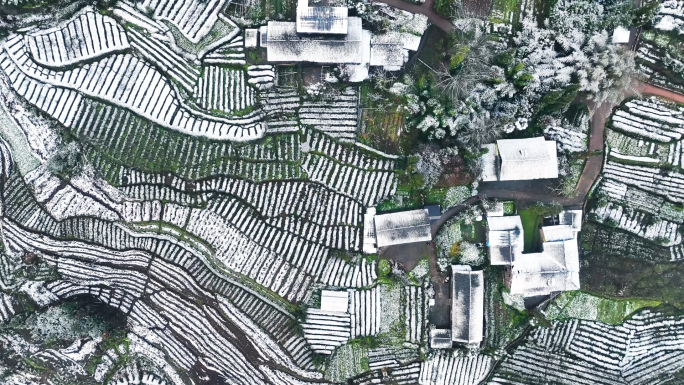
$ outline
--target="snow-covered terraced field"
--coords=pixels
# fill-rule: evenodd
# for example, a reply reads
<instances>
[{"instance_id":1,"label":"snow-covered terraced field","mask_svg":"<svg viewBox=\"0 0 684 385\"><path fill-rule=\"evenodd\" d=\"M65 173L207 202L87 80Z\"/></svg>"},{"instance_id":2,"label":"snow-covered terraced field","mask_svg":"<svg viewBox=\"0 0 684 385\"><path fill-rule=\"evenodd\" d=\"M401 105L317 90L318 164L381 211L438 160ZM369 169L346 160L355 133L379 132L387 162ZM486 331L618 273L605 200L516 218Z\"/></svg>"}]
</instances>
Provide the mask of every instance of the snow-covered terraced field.
<instances>
[{"instance_id":1,"label":"snow-covered terraced field","mask_svg":"<svg viewBox=\"0 0 684 385\"><path fill-rule=\"evenodd\" d=\"M353 290L349 292L349 312L351 315L351 334L352 338L367 336L377 336L380 331L382 312L382 308L380 298L380 286L374 288L369 290Z\"/></svg>"},{"instance_id":2,"label":"snow-covered terraced field","mask_svg":"<svg viewBox=\"0 0 684 385\"><path fill-rule=\"evenodd\" d=\"M246 73L242 70L213 66L205 66L203 70L204 72L204 77L200 78L197 86L194 91L195 96L199 105L206 110L216 110L228 113L236 111L240 111L253 106L256 102L256 93L254 89L248 85L248 81Z\"/></svg>"},{"instance_id":3,"label":"snow-covered terraced field","mask_svg":"<svg viewBox=\"0 0 684 385\"><path fill-rule=\"evenodd\" d=\"M481 383L485 379L493 365L493 359L489 356L484 355L464 356L459 356L447 351L437 351L422 363L419 381L419 385L447 385L451 384L470 385L476 385Z\"/></svg>"},{"instance_id":4,"label":"snow-covered terraced field","mask_svg":"<svg viewBox=\"0 0 684 385\"><path fill-rule=\"evenodd\" d=\"M311 126L330 135L330 136L348 140L355 140L358 123L358 92L351 88L349 88L340 95L329 100L324 100L304 101L299 114L302 124Z\"/></svg>"},{"instance_id":5,"label":"snow-covered terraced field","mask_svg":"<svg viewBox=\"0 0 684 385\"><path fill-rule=\"evenodd\" d=\"M656 384L667 383L684 365L681 359L684 355L684 320L680 317L665 315L647 310L638 313L620 325L610 325L592 321L581 321L573 320L554 323L551 328L541 327L534 330L529 341L519 348L496 369L491 384L519 384L542 383L567 384Z\"/></svg>"},{"instance_id":6,"label":"snow-covered terraced field","mask_svg":"<svg viewBox=\"0 0 684 385\"><path fill-rule=\"evenodd\" d=\"M350 317L349 313L344 313L314 309L307 309L306 320L302 325L303 332L306 339L314 351L320 354L331 354L335 348L347 342L351 337L350 332L351 328Z\"/></svg>"},{"instance_id":7,"label":"snow-covered terraced field","mask_svg":"<svg viewBox=\"0 0 684 385\"><path fill-rule=\"evenodd\" d=\"M211 0L207 1L193 0L145 0L136 5L143 13L149 9L153 10L153 18L157 20L167 20L174 24L184 35L187 39L194 43L199 42L211 29L219 17L219 13L223 7L225 0Z\"/></svg>"},{"instance_id":8,"label":"snow-covered terraced field","mask_svg":"<svg viewBox=\"0 0 684 385\"><path fill-rule=\"evenodd\" d=\"M600 222L605 223L610 220L617 224L618 228L631 232L641 237L654 240L661 240L662 244L669 246L675 244L681 244L682 238L678 224L663 220L652 223L649 219L653 215L634 210L626 210L624 206L609 203L605 206L592 209L592 213L596 215L595 219Z\"/></svg>"},{"instance_id":9,"label":"snow-covered terraced field","mask_svg":"<svg viewBox=\"0 0 684 385\"><path fill-rule=\"evenodd\" d=\"M611 126L616 129L624 132L658 142L669 142L681 140L684 133L684 109L662 101L654 97L644 100L632 100L622 105L613 115L611 119Z\"/></svg>"},{"instance_id":10,"label":"snow-covered terraced field","mask_svg":"<svg viewBox=\"0 0 684 385\"><path fill-rule=\"evenodd\" d=\"M24 44L29 47L30 55L38 64L49 67L62 67L97 58L110 53L122 51L130 47L125 30L113 19L96 12L86 7L77 17L61 26L36 33L30 33L24 36Z\"/></svg>"}]
</instances>

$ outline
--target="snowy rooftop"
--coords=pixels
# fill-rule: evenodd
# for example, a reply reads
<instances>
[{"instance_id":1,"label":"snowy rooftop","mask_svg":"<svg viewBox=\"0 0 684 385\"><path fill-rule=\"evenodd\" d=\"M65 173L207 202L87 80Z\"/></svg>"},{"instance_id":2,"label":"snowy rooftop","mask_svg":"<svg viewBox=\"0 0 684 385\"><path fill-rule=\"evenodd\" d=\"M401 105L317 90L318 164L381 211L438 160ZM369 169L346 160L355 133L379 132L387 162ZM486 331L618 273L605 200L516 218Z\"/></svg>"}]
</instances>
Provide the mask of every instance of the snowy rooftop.
<instances>
[{"instance_id":1,"label":"snowy rooftop","mask_svg":"<svg viewBox=\"0 0 684 385\"><path fill-rule=\"evenodd\" d=\"M470 266L453 265L452 271L452 341L466 344L482 342L483 334L484 306L484 280L482 271L472 271Z\"/></svg>"},{"instance_id":2,"label":"snowy rooftop","mask_svg":"<svg viewBox=\"0 0 684 385\"><path fill-rule=\"evenodd\" d=\"M363 252L367 254L373 254L377 252L376 243L376 236L375 229L374 220L376 213L376 209L373 207L368 207L364 216L364 221L363 244Z\"/></svg>"},{"instance_id":3,"label":"snowy rooftop","mask_svg":"<svg viewBox=\"0 0 684 385\"><path fill-rule=\"evenodd\" d=\"M548 242L543 243L544 252L538 253L517 255L512 270L510 290L512 294L522 294L527 297L534 296L547 295L554 292L576 290L580 289L579 274L579 257L577 240L573 239L568 241Z\"/></svg>"},{"instance_id":4,"label":"snowy rooftop","mask_svg":"<svg viewBox=\"0 0 684 385\"><path fill-rule=\"evenodd\" d=\"M489 181L498 181L498 169L496 148L496 144L492 143L483 145L482 148L488 150L486 154L481 157L482 163L482 180L486 182Z\"/></svg>"},{"instance_id":5,"label":"snowy rooftop","mask_svg":"<svg viewBox=\"0 0 684 385\"><path fill-rule=\"evenodd\" d=\"M553 242L566 240L570 240L575 238L575 233L571 226L565 225L559 225L555 226L546 226L542 227L543 241L546 242Z\"/></svg>"},{"instance_id":6,"label":"snowy rooftop","mask_svg":"<svg viewBox=\"0 0 684 385\"><path fill-rule=\"evenodd\" d=\"M296 23L292 22L269 21L268 26L267 60L273 62L305 62L328 63L348 63L357 64L362 63L363 55L363 44L361 19L357 17L348 17L348 34L340 35L302 35L297 33Z\"/></svg>"},{"instance_id":7,"label":"snowy rooftop","mask_svg":"<svg viewBox=\"0 0 684 385\"><path fill-rule=\"evenodd\" d=\"M582 216L583 214L582 210L563 210L559 215L559 223L562 225L568 225L572 227L574 231L580 231L582 224Z\"/></svg>"},{"instance_id":8,"label":"snowy rooftop","mask_svg":"<svg viewBox=\"0 0 684 385\"><path fill-rule=\"evenodd\" d=\"M514 139L498 140L497 143L498 154L501 159L501 169L499 173L499 180L503 181L510 180L523 180L553 178L558 178L558 164L555 141L546 141L542 136L537 138L521 139Z\"/></svg>"},{"instance_id":9,"label":"snowy rooftop","mask_svg":"<svg viewBox=\"0 0 684 385\"><path fill-rule=\"evenodd\" d=\"M393 245L425 241L432 240L429 215L427 209L414 210L380 215L375 215L375 226L377 241L377 247L381 247Z\"/></svg>"},{"instance_id":10,"label":"snowy rooftop","mask_svg":"<svg viewBox=\"0 0 684 385\"><path fill-rule=\"evenodd\" d=\"M261 26L259 29L259 37L260 41L259 43L260 47L267 47L268 41L268 27L266 26Z\"/></svg>"},{"instance_id":11,"label":"snowy rooftop","mask_svg":"<svg viewBox=\"0 0 684 385\"><path fill-rule=\"evenodd\" d=\"M432 329L430 332L430 347L433 349L451 349L453 344L451 337L451 329Z\"/></svg>"},{"instance_id":12,"label":"snowy rooftop","mask_svg":"<svg viewBox=\"0 0 684 385\"><path fill-rule=\"evenodd\" d=\"M321 295L321 310L328 311L344 313L348 311L348 305L349 299L347 291L336 291L322 290Z\"/></svg>"},{"instance_id":13,"label":"snowy rooftop","mask_svg":"<svg viewBox=\"0 0 684 385\"><path fill-rule=\"evenodd\" d=\"M257 47L258 39L258 29L246 29L245 32L244 40L244 44L246 48L250 48Z\"/></svg>"},{"instance_id":14,"label":"snowy rooftop","mask_svg":"<svg viewBox=\"0 0 684 385\"><path fill-rule=\"evenodd\" d=\"M298 33L335 34L346 34L348 26L348 7L342 7L318 6L308 7L308 0L298 0L297 13L296 29Z\"/></svg>"},{"instance_id":15,"label":"snowy rooftop","mask_svg":"<svg viewBox=\"0 0 684 385\"><path fill-rule=\"evenodd\" d=\"M489 217L487 221L488 232L487 239L490 255L491 265L510 265L514 260L516 255L522 253L524 249L524 234L521 220L519 216Z\"/></svg>"},{"instance_id":16,"label":"snowy rooftop","mask_svg":"<svg viewBox=\"0 0 684 385\"><path fill-rule=\"evenodd\" d=\"M612 42L615 44L625 44L629 43L630 39L630 30L621 26L619 26L614 29L612 37Z\"/></svg>"}]
</instances>

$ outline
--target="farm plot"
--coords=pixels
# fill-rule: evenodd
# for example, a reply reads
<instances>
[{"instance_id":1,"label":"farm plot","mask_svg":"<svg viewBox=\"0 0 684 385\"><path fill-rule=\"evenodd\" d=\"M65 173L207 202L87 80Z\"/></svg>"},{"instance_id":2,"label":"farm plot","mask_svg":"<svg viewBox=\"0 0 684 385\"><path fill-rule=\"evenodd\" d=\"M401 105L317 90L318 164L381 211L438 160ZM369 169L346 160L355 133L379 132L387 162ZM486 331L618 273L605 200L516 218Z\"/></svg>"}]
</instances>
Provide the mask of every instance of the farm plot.
<instances>
[{"instance_id":1,"label":"farm plot","mask_svg":"<svg viewBox=\"0 0 684 385\"><path fill-rule=\"evenodd\" d=\"M247 110L254 106L256 102L256 94L255 90L247 85L248 81L245 70L213 66L206 66L203 68L204 76L199 81L194 93L199 106L206 110L216 110L226 113L230 113Z\"/></svg>"},{"instance_id":2,"label":"farm plot","mask_svg":"<svg viewBox=\"0 0 684 385\"><path fill-rule=\"evenodd\" d=\"M421 364L417 362L394 368L388 369L371 371L351 380L351 384L356 385L386 384L399 385L410 385L418 383L418 381L421 369Z\"/></svg>"},{"instance_id":3,"label":"farm plot","mask_svg":"<svg viewBox=\"0 0 684 385\"><path fill-rule=\"evenodd\" d=\"M450 384L471 385L476 385L485 379L493 364L492 357L480 354L472 356L460 356L452 351L435 351L422 363L419 381L419 385L446 385Z\"/></svg>"},{"instance_id":4,"label":"farm plot","mask_svg":"<svg viewBox=\"0 0 684 385\"><path fill-rule=\"evenodd\" d=\"M678 259L682 241L679 226L683 223L678 212L684 197L681 193L684 183L680 171L683 165L682 148L682 135L684 131L684 108L672 102L653 97L643 100L631 100L622 104L612 115L608 135L608 149L603 171L603 177L597 191L603 198L590 209L590 219L608 226L623 230L662 246L670 246L671 259ZM583 246L589 251L614 253L623 248L623 244L632 244L633 250L624 250L625 254L634 255L648 254L649 247L627 239L622 243L610 245L605 242L606 232L602 229L593 234L600 237ZM616 236L625 238L623 234L615 232Z\"/></svg>"},{"instance_id":5,"label":"farm plot","mask_svg":"<svg viewBox=\"0 0 684 385\"><path fill-rule=\"evenodd\" d=\"M262 137L266 129L260 122L260 115L255 113L231 119L218 119L192 111L183 105L168 80L159 72L144 61L129 54L119 54L106 57L95 63L64 71L55 71L40 67L31 59L20 35L15 35L7 40L4 52L0 57L0 65L10 79L12 87L21 95L31 100L37 83L65 89L92 98L96 98L129 110L151 122L188 134L218 139L228 139L236 141L247 141ZM86 106L81 104L76 108L63 108L70 98L61 99L59 94L53 102L54 107L51 112L49 107L43 110L54 116L70 111L70 115L79 112ZM44 102L41 97L37 103ZM70 122L64 122L68 127Z\"/></svg>"},{"instance_id":6,"label":"farm plot","mask_svg":"<svg viewBox=\"0 0 684 385\"><path fill-rule=\"evenodd\" d=\"M662 262L670 260L670 253L668 249L636 236L626 231L591 222L583 226L580 243L585 254L594 254L598 256L602 255L616 257L624 257L655 262Z\"/></svg>"},{"instance_id":7,"label":"farm plot","mask_svg":"<svg viewBox=\"0 0 684 385\"><path fill-rule=\"evenodd\" d=\"M665 383L684 366L680 360L684 353L681 348L683 320L679 317L643 310L620 325L610 325L597 322L572 320L563 322L554 322L550 328L542 327L536 328L524 345L520 347L495 370L491 384L519 384L542 383L573 384L642 384Z\"/></svg>"},{"instance_id":8,"label":"farm plot","mask_svg":"<svg viewBox=\"0 0 684 385\"><path fill-rule=\"evenodd\" d=\"M318 100L304 101L299 111L300 120L302 124L311 126L333 137L346 140L355 140L358 123L358 92L352 88L348 88L340 93L340 95L330 96L327 101L325 97Z\"/></svg>"},{"instance_id":9,"label":"farm plot","mask_svg":"<svg viewBox=\"0 0 684 385\"><path fill-rule=\"evenodd\" d=\"M306 320L302 325L305 337L313 350L318 353L330 355L335 348L347 342L350 338L351 323L349 314L315 309L307 309Z\"/></svg>"},{"instance_id":10,"label":"farm plot","mask_svg":"<svg viewBox=\"0 0 684 385\"><path fill-rule=\"evenodd\" d=\"M207 35L219 18L219 13L225 3L225 0L212 0L208 1L190 0L146 0L137 4L137 7L143 12L149 9L153 10L153 18L157 20L166 20L172 23L180 30L187 39L194 43L198 43L203 37Z\"/></svg>"},{"instance_id":11,"label":"farm plot","mask_svg":"<svg viewBox=\"0 0 684 385\"><path fill-rule=\"evenodd\" d=\"M187 59L177 53L162 42L156 36L138 30L134 28L129 28L128 32L131 40L131 46L135 48L148 62L153 63L159 68L168 76L182 86L188 92L192 91L199 77L200 73L199 69Z\"/></svg>"},{"instance_id":12,"label":"farm plot","mask_svg":"<svg viewBox=\"0 0 684 385\"><path fill-rule=\"evenodd\" d=\"M670 222L665 220L655 221L652 214L629 209L617 204L609 203L606 206L595 208L590 212L595 215L591 218L600 223L609 224L637 235L643 238L654 240L663 245L669 246L682 243L682 239L678 224Z\"/></svg>"},{"instance_id":13,"label":"farm plot","mask_svg":"<svg viewBox=\"0 0 684 385\"><path fill-rule=\"evenodd\" d=\"M129 48L129 43L123 27L119 26L112 18L99 14L88 7L82 10L77 16L62 26L48 30L35 33L30 33L24 36L24 43L29 49L31 57L40 65L50 67L64 67L88 60L94 59L104 55L122 51Z\"/></svg>"},{"instance_id":14,"label":"farm plot","mask_svg":"<svg viewBox=\"0 0 684 385\"><path fill-rule=\"evenodd\" d=\"M246 65L244 49L244 40L242 36L238 35L226 44L204 56L202 60L204 65L234 65L241 66Z\"/></svg>"},{"instance_id":15,"label":"farm plot","mask_svg":"<svg viewBox=\"0 0 684 385\"><path fill-rule=\"evenodd\" d=\"M150 274L165 286L174 287L183 292L204 295L205 290L225 295L242 311L275 339L301 367L308 368L311 363L311 351L305 341L296 333L296 324L280 298L267 297L252 290L216 271L204 256L183 242L154 232L147 234L134 233L122 226L89 218L56 223L32 200L31 195L23 182L15 176L11 178L6 190L8 202L14 202L7 215L40 232L70 239L85 239L89 244L70 242L56 243L42 236L36 236L12 225L5 226L11 236L13 247L35 250L39 246L41 253L63 252L72 257L61 259L65 273L75 281L59 281L48 286L60 298L67 298L74 295L85 294L96 295L108 304L126 309L130 308L131 298L121 289L130 287L131 292L141 281L135 281L135 276L91 268L84 269L82 265L70 263L70 258L77 257L87 261L97 260L109 264L142 268L148 265L145 253L153 253L168 262L158 261L151 265ZM110 282L117 287L112 291L82 284L91 279ZM91 246L93 242L119 251L113 254L105 249ZM131 311L131 317L136 318L135 305ZM51 246L47 249L43 246L47 241ZM152 291L156 286L149 282Z\"/></svg>"},{"instance_id":16,"label":"farm plot","mask_svg":"<svg viewBox=\"0 0 684 385\"><path fill-rule=\"evenodd\" d=\"M380 332L382 312L382 307L380 299L380 286L374 288L369 290L354 290L349 292L349 312L351 316L351 337L354 338L361 336L377 336Z\"/></svg>"},{"instance_id":17,"label":"farm plot","mask_svg":"<svg viewBox=\"0 0 684 385\"><path fill-rule=\"evenodd\" d=\"M648 77L650 83L675 90L680 91L684 90L684 56L681 51L682 36L676 32L683 22L682 11L684 6L680 0L667 0L662 3L653 23L653 27L641 33L637 48L637 62L640 72Z\"/></svg>"}]
</instances>

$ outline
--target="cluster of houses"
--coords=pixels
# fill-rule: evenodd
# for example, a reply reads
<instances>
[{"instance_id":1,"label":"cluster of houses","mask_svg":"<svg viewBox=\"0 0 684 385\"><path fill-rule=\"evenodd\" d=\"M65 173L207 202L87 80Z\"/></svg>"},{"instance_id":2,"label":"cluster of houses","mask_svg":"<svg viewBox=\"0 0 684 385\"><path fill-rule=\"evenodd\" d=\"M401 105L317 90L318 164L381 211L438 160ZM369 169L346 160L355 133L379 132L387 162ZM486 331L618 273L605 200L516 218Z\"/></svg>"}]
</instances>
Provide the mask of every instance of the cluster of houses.
<instances>
[{"instance_id":1,"label":"cluster of houses","mask_svg":"<svg viewBox=\"0 0 684 385\"><path fill-rule=\"evenodd\" d=\"M339 65L349 82L361 82L368 77L370 67L380 67L388 71L399 71L408 59L410 51L417 51L421 40L421 36L406 32L389 32L381 34L374 34L370 31L362 28L362 21L360 17L348 16L348 6L310 6L308 0L298 0L296 16L296 21L269 21L267 25L256 29L247 29L245 33L245 47L250 48L261 47L266 49L268 62L277 63L289 63L304 62Z\"/></svg>"},{"instance_id":2,"label":"cluster of houses","mask_svg":"<svg viewBox=\"0 0 684 385\"><path fill-rule=\"evenodd\" d=\"M504 204L500 202L487 212L486 225L487 246L491 265L505 267L505 286L511 294L527 298L547 296L554 293L580 289L578 235L581 229L582 210L566 210L551 220L552 224L532 231L540 231L541 251L524 253L524 232L520 215L504 215ZM483 155L484 181L503 181L558 178L558 162L556 152L556 142L540 138L501 140L485 146L488 151ZM451 348L453 343L478 344L483 340L485 283L483 273L464 265L453 265L451 269L451 329L433 329L430 333L430 344L432 348ZM438 219L440 214L438 207L427 207L423 209L377 215L374 208L369 208L364 217L364 253L375 253L380 248L407 243L432 241L431 223Z\"/></svg>"}]
</instances>

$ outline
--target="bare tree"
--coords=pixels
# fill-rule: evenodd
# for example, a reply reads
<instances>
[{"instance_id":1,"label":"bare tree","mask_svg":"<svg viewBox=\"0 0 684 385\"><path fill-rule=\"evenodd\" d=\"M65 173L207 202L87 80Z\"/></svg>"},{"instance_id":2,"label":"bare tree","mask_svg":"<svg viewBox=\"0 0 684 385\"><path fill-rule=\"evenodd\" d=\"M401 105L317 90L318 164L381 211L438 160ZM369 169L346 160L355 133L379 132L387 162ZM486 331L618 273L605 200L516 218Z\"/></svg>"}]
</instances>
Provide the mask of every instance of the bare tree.
<instances>
[{"instance_id":1,"label":"bare tree","mask_svg":"<svg viewBox=\"0 0 684 385\"><path fill-rule=\"evenodd\" d=\"M452 66L443 63L438 69L433 70L437 78L437 84L448 96L454 100L459 100L467 98L478 83L480 83L496 74L491 64L492 54L492 50L487 47L487 38L485 34L481 34L467 44L457 44L450 48L451 55L465 55L456 68L452 68ZM457 34L464 34L464 32L453 32ZM467 39L464 37L462 41Z\"/></svg>"}]
</instances>

